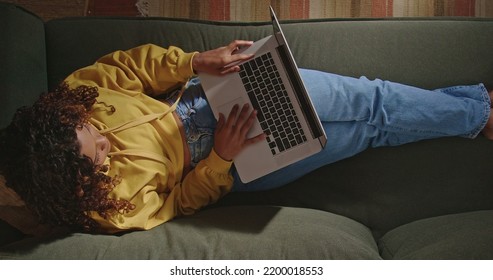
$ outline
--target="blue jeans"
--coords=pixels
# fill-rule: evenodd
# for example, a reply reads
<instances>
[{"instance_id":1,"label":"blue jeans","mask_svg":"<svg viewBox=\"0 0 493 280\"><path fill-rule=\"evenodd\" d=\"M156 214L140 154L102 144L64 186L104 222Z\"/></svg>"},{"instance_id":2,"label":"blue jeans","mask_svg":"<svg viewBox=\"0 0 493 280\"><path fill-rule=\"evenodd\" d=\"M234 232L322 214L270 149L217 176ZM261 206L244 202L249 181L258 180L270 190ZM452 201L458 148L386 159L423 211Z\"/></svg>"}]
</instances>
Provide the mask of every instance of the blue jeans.
<instances>
[{"instance_id":1,"label":"blue jeans","mask_svg":"<svg viewBox=\"0 0 493 280\"><path fill-rule=\"evenodd\" d=\"M215 118L206 98L198 78L196 78L191 80L178 105L176 110L183 124L186 138L189 147L191 158L191 166L194 167L199 163L199 161L207 157L211 151L214 143L214 131L217 123ZM176 94L167 99L168 103L172 104L176 99Z\"/></svg>"},{"instance_id":2,"label":"blue jeans","mask_svg":"<svg viewBox=\"0 0 493 280\"><path fill-rule=\"evenodd\" d=\"M369 80L364 77L357 79L311 70L301 70L301 74L327 135L328 140L325 149L319 153L247 184L241 182L234 168L232 170L234 178L233 191L248 191L265 190L283 186L320 167L352 156L370 147L395 146L427 139L451 136L475 138L485 126L490 114L490 101L488 93L483 85L456 86L432 91L381 80ZM204 96L199 81L195 79L185 94L177 110L180 114L188 131L192 131L189 141L193 162L197 162L206 157L212 148L215 120Z\"/></svg>"}]
</instances>

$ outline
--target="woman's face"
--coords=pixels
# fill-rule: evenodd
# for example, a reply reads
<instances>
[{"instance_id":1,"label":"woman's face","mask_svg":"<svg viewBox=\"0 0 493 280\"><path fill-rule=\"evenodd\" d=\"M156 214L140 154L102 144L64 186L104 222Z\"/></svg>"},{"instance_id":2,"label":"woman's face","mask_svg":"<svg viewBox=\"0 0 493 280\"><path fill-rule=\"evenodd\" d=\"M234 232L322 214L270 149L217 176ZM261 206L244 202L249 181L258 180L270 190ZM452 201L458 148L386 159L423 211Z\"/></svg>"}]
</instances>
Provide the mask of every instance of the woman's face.
<instances>
[{"instance_id":1,"label":"woman's face","mask_svg":"<svg viewBox=\"0 0 493 280\"><path fill-rule=\"evenodd\" d=\"M105 136L101 135L98 131L93 125L89 124L84 124L82 128L77 128L76 131L78 140L80 144L80 148L81 154L88 157L92 159L95 165L99 165L103 164L110 150L111 145L109 141Z\"/></svg>"}]
</instances>

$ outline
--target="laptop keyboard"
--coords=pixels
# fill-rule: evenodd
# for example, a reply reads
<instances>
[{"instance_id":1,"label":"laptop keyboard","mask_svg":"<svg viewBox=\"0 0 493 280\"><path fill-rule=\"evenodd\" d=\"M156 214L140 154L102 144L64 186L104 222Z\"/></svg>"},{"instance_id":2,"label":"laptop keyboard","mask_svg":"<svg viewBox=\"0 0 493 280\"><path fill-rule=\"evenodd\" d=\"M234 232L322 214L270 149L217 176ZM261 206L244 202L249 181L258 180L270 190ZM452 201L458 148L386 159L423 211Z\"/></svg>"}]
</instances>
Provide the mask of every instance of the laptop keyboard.
<instances>
[{"instance_id":1,"label":"laptop keyboard","mask_svg":"<svg viewBox=\"0 0 493 280\"><path fill-rule=\"evenodd\" d=\"M253 106L258 112L257 117L263 130L266 135L266 139L273 155L283 152L307 141L306 137L279 74L270 53L267 53L240 65L241 69L239 73Z\"/></svg>"}]
</instances>

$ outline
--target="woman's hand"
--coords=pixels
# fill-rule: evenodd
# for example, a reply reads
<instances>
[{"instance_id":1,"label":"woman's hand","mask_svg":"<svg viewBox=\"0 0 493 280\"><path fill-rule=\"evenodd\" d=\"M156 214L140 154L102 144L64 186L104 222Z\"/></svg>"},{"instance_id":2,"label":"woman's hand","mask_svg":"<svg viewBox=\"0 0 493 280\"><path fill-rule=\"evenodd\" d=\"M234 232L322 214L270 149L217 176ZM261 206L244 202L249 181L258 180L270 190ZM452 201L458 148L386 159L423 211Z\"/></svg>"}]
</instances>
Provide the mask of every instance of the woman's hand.
<instances>
[{"instance_id":1,"label":"woman's hand","mask_svg":"<svg viewBox=\"0 0 493 280\"><path fill-rule=\"evenodd\" d=\"M195 55L192 61L192 66L195 72L203 72L215 75L224 75L230 73L239 71L240 69L238 65L234 62L241 62L249 59L253 57L253 54L248 55L246 54L234 54L234 52L240 48L249 46L254 43L251 41L235 40L227 46L222 47L212 50L199 53Z\"/></svg>"},{"instance_id":2,"label":"woman's hand","mask_svg":"<svg viewBox=\"0 0 493 280\"><path fill-rule=\"evenodd\" d=\"M256 118L257 113L255 109L250 112L250 106L245 103L238 115L239 106L235 104L226 120L223 114L220 114L215 133L214 148L217 154L223 159L229 161L233 160L243 149L250 145L265 139L265 135L263 133L251 138L247 138L247 133L252 127Z\"/></svg>"}]
</instances>

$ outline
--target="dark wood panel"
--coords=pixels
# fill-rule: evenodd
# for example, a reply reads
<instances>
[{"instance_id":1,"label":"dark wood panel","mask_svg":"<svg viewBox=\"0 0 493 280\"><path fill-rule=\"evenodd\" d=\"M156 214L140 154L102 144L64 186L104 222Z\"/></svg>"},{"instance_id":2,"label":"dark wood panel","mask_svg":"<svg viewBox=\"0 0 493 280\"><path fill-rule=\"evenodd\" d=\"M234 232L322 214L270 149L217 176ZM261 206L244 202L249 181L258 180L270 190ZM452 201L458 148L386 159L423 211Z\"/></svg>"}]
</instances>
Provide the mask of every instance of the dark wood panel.
<instances>
[{"instance_id":1,"label":"dark wood panel","mask_svg":"<svg viewBox=\"0 0 493 280\"><path fill-rule=\"evenodd\" d=\"M2 1L16 4L34 13L46 21L57 18L80 16L138 16L139 14L138 10L135 5L137 0L2 0Z\"/></svg>"},{"instance_id":2,"label":"dark wood panel","mask_svg":"<svg viewBox=\"0 0 493 280\"><path fill-rule=\"evenodd\" d=\"M47 21L56 18L76 16L85 16L86 0L2 0L5 2L13 3L18 5L32 12L37 15L45 21Z\"/></svg>"},{"instance_id":3,"label":"dark wood panel","mask_svg":"<svg viewBox=\"0 0 493 280\"><path fill-rule=\"evenodd\" d=\"M138 10L135 5L136 0L88 0L87 11L86 15L89 16L138 16L139 14Z\"/></svg>"}]
</instances>

